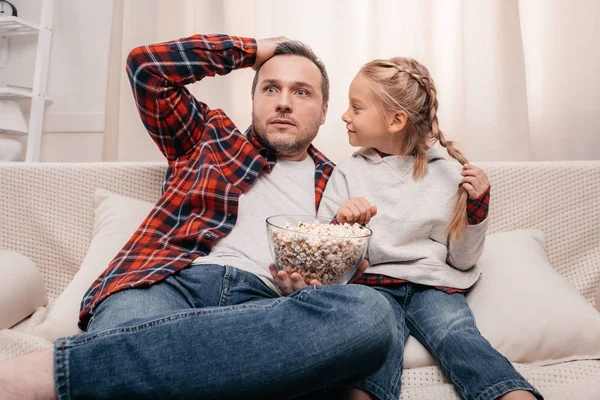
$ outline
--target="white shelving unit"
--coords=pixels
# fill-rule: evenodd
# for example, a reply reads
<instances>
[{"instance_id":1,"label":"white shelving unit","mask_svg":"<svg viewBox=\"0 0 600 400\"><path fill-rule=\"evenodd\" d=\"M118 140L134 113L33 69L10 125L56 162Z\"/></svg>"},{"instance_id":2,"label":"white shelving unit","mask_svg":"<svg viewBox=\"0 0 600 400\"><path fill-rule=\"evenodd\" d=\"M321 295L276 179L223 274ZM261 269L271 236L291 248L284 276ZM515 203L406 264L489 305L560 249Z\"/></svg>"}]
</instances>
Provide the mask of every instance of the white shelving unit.
<instances>
[{"instance_id":1,"label":"white shelving unit","mask_svg":"<svg viewBox=\"0 0 600 400\"><path fill-rule=\"evenodd\" d=\"M31 99L33 96L33 91L29 89L24 88L10 87L0 87L0 99L15 99L19 100L26 99Z\"/></svg>"},{"instance_id":2,"label":"white shelving unit","mask_svg":"<svg viewBox=\"0 0 600 400\"><path fill-rule=\"evenodd\" d=\"M42 7L39 25L17 17L0 17L0 38L7 38L24 35L38 35L37 47L32 89L10 86L10 82L0 82L9 86L0 88L0 99L7 99L31 101L28 131L27 147L25 159L26 162L39 162L45 106L48 100L46 93L48 71L53 22L53 12L54 0L42 0Z\"/></svg>"}]
</instances>

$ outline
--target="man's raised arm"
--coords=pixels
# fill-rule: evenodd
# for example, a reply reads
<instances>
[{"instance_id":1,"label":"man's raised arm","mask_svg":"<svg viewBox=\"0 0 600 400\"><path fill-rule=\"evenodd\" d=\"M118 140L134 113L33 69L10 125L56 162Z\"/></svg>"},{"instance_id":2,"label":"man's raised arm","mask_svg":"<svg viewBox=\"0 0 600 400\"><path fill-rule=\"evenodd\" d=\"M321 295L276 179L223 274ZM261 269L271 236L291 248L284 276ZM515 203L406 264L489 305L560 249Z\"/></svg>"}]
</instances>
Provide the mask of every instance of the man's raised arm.
<instances>
[{"instance_id":1,"label":"man's raised arm","mask_svg":"<svg viewBox=\"0 0 600 400\"><path fill-rule=\"evenodd\" d=\"M254 66L257 61L257 43L254 39L222 35L196 35L179 40L134 48L130 53L127 60L127 71L134 95L134 99L144 125L161 151L169 161L176 159L191 150L202 138L205 127L205 122L210 109L207 105L195 99L185 87L207 76L224 75L235 69Z\"/></svg>"}]
</instances>

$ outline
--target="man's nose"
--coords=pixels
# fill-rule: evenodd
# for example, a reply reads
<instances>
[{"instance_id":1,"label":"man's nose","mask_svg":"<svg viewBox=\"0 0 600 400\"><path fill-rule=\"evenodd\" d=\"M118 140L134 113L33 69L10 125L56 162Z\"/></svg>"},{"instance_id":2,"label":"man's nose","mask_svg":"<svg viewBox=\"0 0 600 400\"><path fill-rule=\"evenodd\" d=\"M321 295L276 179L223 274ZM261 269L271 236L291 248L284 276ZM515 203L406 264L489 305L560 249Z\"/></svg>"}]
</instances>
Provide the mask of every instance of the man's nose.
<instances>
[{"instance_id":1,"label":"man's nose","mask_svg":"<svg viewBox=\"0 0 600 400\"><path fill-rule=\"evenodd\" d=\"M282 113L291 113L293 109L291 101L290 94L286 93L287 92L282 92L279 97L277 102L276 111Z\"/></svg>"}]
</instances>

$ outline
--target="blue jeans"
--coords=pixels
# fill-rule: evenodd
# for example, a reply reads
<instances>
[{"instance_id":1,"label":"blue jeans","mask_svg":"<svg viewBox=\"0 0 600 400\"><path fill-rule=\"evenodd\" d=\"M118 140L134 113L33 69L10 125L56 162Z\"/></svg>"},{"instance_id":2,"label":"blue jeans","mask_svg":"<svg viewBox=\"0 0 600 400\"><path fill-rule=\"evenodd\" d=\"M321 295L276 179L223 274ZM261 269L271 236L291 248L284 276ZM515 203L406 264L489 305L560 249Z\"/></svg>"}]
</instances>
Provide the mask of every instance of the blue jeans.
<instances>
[{"instance_id":1,"label":"blue jeans","mask_svg":"<svg viewBox=\"0 0 600 400\"><path fill-rule=\"evenodd\" d=\"M404 345L410 333L425 346L428 350L439 362L441 368L457 389L462 398L469 400L482 400L495 399L511 391L519 389L530 391L539 399L543 397L514 368L508 360L493 348L477 329L473 315L462 293L449 294L437 289L421 285L408 283L390 287L374 287L386 297L394 309L397 333L397 343L383 367L377 372L360 383L353 386L369 392L381 400L398 400L401 389L401 379L404 357Z\"/></svg>"},{"instance_id":2,"label":"blue jeans","mask_svg":"<svg viewBox=\"0 0 600 400\"><path fill-rule=\"evenodd\" d=\"M55 383L59 400L84 399L291 399L319 392L324 389L360 381L380 368L395 344L396 334L393 311L386 299L373 289L356 285L337 285L304 288L286 297L279 297L254 275L229 266L206 265L189 267L148 288L125 290L112 295L98 306L86 333L56 340L54 350Z\"/></svg>"}]
</instances>

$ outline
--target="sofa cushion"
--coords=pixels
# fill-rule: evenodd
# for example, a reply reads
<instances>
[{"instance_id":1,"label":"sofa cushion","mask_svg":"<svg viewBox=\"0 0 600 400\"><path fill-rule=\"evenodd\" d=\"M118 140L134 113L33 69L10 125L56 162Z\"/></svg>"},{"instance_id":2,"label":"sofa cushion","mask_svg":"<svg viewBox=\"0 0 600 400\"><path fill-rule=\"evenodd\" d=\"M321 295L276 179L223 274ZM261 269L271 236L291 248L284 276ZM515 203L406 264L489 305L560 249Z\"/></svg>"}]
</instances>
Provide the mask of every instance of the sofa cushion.
<instances>
[{"instance_id":1,"label":"sofa cushion","mask_svg":"<svg viewBox=\"0 0 600 400\"><path fill-rule=\"evenodd\" d=\"M511 361L543 365L573 360L600 358L600 314L551 267L546 256L544 236L540 230L519 230L488 235L485 248L480 261L483 273L481 278L467 296L478 326L484 336ZM151 203L111 193L99 188L95 194L95 217L92 241L79 272L54 304L45 322L35 329L34 333L51 340L81 332L77 327L80 301L87 289L102 272L135 231L152 207ZM406 347L405 368L434 365L435 361L418 341L410 337Z\"/></svg>"},{"instance_id":2,"label":"sofa cushion","mask_svg":"<svg viewBox=\"0 0 600 400\"><path fill-rule=\"evenodd\" d=\"M544 234L539 230L517 230L487 235L484 252L479 261L483 275L467 295L467 301L472 310L481 333L498 350L512 362L545 365L575 360L600 359L600 313L578 292L569 285L568 281L554 270L546 256ZM417 340L410 336L406 347L405 368L435 365L435 361Z\"/></svg>"},{"instance_id":3,"label":"sofa cushion","mask_svg":"<svg viewBox=\"0 0 600 400\"><path fill-rule=\"evenodd\" d=\"M107 267L110 262L127 242L154 205L151 203L112 193L103 189L97 189L94 196L95 210L93 233L90 245L80 268L73 279L54 303L45 321L34 329L33 333L53 342L57 338L76 334L81 332L77 326L80 304L82 298L87 290L95 280Z\"/></svg>"},{"instance_id":4,"label":"sofa cushion","mask_svg":"<svg viewBox=\"0 0 600 400\"><path fill-rule=\"evenodd\" d=\"M2 278L0 281L0 330L9 328L30 315L39 307L44 307L47 303L47 299L45 286L40 272L35 263L27 257L19 253L8 250L0 250L0 275Z\"/></svg>"}]
</instances>

